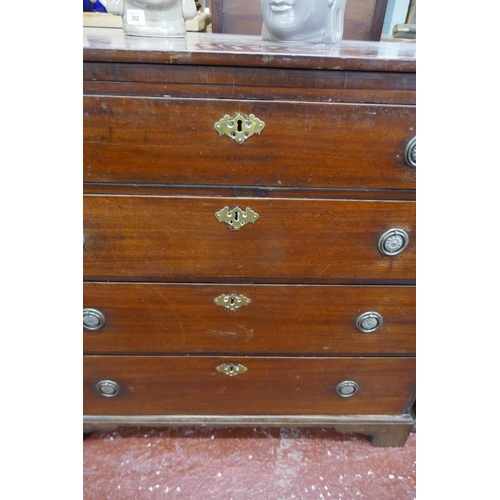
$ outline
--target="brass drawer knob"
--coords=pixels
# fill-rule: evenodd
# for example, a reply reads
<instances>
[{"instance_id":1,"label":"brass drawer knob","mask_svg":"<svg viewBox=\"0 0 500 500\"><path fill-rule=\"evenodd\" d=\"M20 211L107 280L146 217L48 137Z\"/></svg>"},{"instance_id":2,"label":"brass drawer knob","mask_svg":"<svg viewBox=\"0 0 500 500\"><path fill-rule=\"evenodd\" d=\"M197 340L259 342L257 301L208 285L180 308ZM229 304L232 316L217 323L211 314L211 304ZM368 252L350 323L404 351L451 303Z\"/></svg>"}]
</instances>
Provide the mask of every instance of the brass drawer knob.
<instances>
[{"instance_id":1,"label":"brass drawer knob","mask_svg":"<svg viewBox=\"0 0 500 500\"><path fill-rule=\"evenodd\" d=\"M105 318L103 314L99 311L95 309L89 308L85 308L83 311L83 327L88 330L93 330L93 331L101 329L105 324Z\"/></svg>"},{"instance_id":2,"label":"brass drawer knob","mask_svg":"<svg viewBox=\"0 0 500 500\"><path fill-rule=\"evenodd\" d=\"M362 314L358 317L356 321L356 325L357 329L364 333L368 333L372 332L376 330L381 326L383 322L383 318L378 312L370 311L371 312L366 312Z\"/></svg>"},{"instance_id":3,"label":"brass drawer knob","mask_svg":"<svg viewBox=\"0 0 500 500\"><path fill-rule=\"evenodd\" d=\"M226 363L220 365L216 367L216 371L230 377L234 377L235 376L240 375L248 371L248 368L240 364L236 365L232 363Z\"/></svg>"},{"instance_id":4,"label":"brass drawer knob","mask_svg":"<svg viewBox=\"0 0 500 500\"><path fill-rule=\"evenodd\" d=\"M398 228L394 228L387 231L382 234L379 239L378 244L378 248L381 253L390 256L396 255L400 253L408 246L409 240L409 236L407 232L402 229Z\"/></svg>"},{"instance_id":5,"label":"brass drawer knob","mask_svg":"<svg viewBox=\"0 0 500 500\"><path fill-rule=\"evenodd\" d=\"M356 382L352 381L344 381L337 385L336 390L336 391L338 395L345 398L354 396L358 391L359 390L359 386Z\"/></svg>"},{"instance_id":6,"label":"brass drawer knob","mask_svg":"<svg viewBox=\"0 0 500 500\"><path fill-rule=\"evenodd\" d=\"M246 117L239 113L232 117L226 114L224 117L214 124L214 128L218 132L220 136L225 135L234 140L237 144L241 145L250 137L255 134L260 135L266 124L252 114Z\"/></svg>"},{"instance_id":7,"label":"brass drawer knob","mask_svg":"<svg viewBox=\"0 0 500 500\"><path fill-rule=\"evenodd\" d=\"M248 306L251 302L249 298L244 295L241 295L232 293L230 294L223 294L219 296L214 299L214 303L218 306L223 307L232 312L234 312L244 306Z\"/></svg>"},{"instance_id":8,"label":"brass drawer knob","mask_svg":"<svg viewBox=\"0 0 500 500\"><path fill-rule=\"evenodd\" d=\"M405 150L405 160L408 166L414 168L416 168L416 137L415 135L408 143Z\"/></svg>"},{"instance_id":9,"label":"brass drawer knob","mask_svg":"<svg viewBox=\"0 0 500 500\"><path fill-rule=\"evenodd\" d=\"M237 206L233 209L229 209L227 206L215 213L215 217L219 220L219 223L223 222L229 225L231 229L238 230L245 225L249 223L253 224L259 217L259 215L248 207L244 211Z\"/></svg>"},{"instance_id":10,"label":"brass drawer knob","mask_svg":"<svg viewBox=\"0 0 500 500\"><path fill-rule=\"evenodd\" d=\"M117 396L120 391L120 386L117 382L110 380L102 380L96 383L96 388L100 395L104 397L113 397Z\"/></svg>"}]
</instances>

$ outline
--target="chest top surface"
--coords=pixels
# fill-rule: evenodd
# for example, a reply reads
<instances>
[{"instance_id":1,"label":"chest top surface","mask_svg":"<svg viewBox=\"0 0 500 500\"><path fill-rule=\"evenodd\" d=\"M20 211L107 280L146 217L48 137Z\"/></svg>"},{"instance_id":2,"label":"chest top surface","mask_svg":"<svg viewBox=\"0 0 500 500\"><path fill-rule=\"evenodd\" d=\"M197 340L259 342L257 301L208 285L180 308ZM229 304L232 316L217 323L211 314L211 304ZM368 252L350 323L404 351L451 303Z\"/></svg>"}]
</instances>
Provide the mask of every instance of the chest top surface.
<instances>
[{"instance_id":1,"label":"chest top surface","mask_svg":"<svg viewBox=\"0 0 500 500\"><path fill-rule=\"evenodd\" d=\"M200 65L270 67L313 69L352 70L395 72L416 72L416 48L414 43L398 42L345 41L335 45L316 45L296 43L288 44L263 41L260 36L218 34L212 33L188 33L185 38L154 38L125 36L122 30L110 28L83 28L83 59L87 62L146 62L160 64L195 64Z\"/></svg>"}]
</instances>

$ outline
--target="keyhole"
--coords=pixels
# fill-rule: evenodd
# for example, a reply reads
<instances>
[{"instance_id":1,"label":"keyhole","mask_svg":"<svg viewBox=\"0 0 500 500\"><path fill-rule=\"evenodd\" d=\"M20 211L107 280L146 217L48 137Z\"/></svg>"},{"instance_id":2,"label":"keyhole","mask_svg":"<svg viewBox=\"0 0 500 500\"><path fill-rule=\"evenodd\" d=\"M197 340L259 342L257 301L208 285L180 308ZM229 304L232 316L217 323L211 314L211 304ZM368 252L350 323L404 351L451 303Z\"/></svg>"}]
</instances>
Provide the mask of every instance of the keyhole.
<instances>
[{"instance_id":1,"label":"keyhole","mask_svg":"<svg viewBox=\"0 0 500 500\"><path fill-rule=\"evenodd\" d=\"M239 215L238 211L236 211L232 214L232 218L229 222L230 226L232 226L239 221Z\"/></svg>"},{"instance_id":2,"label":"keyhole","mask_svg":"<svg viewBox=\"0 0 500 500\"><path fill-rule=\"evenodd\" d=\"M233 298L230 299L230 304L233 305L234 305L235 301L235 299Z\"/></svg>"},{"instance_id":3,"label":"keyhole","mask_svg":"<svg viewBox=\"0 0 500 500\"><path fill-rule=\"evenodd\" d=\"M238 119L237 122L237 128L238 132L242 132L242 125L243 121L240 119Z\"/></svg>"}]
</instances>

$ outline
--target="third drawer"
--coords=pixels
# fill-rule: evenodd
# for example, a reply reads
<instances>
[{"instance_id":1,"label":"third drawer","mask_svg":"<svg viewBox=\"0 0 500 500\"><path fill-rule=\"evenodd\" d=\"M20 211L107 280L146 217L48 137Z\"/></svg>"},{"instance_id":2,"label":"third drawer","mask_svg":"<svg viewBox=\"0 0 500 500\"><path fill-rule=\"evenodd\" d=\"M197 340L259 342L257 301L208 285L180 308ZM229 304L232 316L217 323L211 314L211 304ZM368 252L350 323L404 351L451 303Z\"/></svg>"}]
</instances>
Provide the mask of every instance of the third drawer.
<instances>
[{"instance_id":1,"label":"third drawer","mask_svg":"<svg viewBox=\"0 0 500 500\"><path fill-rule=\"evenodd\" d=\"M338 355L414 354L415 350L415 286L231 285L161 284L147 283L84 283L84 323L95 330L84 327L84 351L88 353L114 354L119 353L209 353Z\"/></svg>"}]
</instances>

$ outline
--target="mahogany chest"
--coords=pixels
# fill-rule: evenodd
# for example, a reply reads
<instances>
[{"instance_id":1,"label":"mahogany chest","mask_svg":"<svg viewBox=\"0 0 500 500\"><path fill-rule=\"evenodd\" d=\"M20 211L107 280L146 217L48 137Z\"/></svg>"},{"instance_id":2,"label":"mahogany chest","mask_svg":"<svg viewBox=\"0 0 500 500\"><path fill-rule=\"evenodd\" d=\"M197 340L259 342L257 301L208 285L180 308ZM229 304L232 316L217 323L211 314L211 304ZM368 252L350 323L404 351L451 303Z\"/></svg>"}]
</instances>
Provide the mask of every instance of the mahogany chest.
<instances>
[{"instance_id":1,"label":"mahogany chest","mask_svg":"<svg viewBox=\"0 0 500 500\"><path fill-rule=\"evenodd\" d=\"M84 299L83 312L84 377L84 430L125 425L258 425L331 426L341 432L365 433L378 446L402 446L414 424L410 411L415 397L415 285L416 215L415 44L386 42L343 42L337 46L283 45L260 41L259 37L190 32L184 39L153 39L126 37L117 29L85 28L83 58Z\"/></svg>"}]
</instances>

